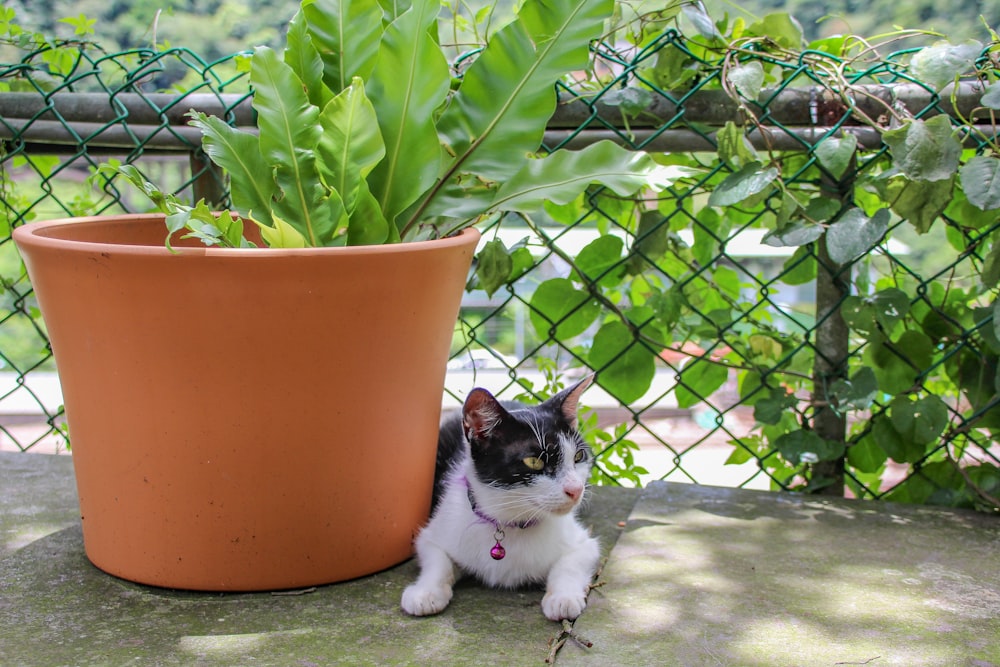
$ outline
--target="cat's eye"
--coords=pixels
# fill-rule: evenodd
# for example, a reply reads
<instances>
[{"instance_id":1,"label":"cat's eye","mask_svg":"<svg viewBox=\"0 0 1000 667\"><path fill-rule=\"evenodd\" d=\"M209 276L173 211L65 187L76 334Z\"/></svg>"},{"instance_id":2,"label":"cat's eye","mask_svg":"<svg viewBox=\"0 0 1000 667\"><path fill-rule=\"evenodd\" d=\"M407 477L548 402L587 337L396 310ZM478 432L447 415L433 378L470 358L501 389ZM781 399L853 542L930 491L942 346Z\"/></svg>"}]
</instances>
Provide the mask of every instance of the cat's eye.
<instances>
[{"instance_id":1,"label":"cat's eye","mask_svg":"<svg viewBox=\"0 0 1000 667\"><path fill-rule=\"evenodd\" d=\"M541 458L535 457L527 457L522 460L526 467L534 471L541 471L544 467L544 463Z\"/></svg>"},{"instance_id":2,"label":"cat's eye","mask_svg":"<svg viewBox=\"0 0 1000 667\"><path fill-rule=\"evenodd\" d=\"M586 454L584 450L581 449L576 452L574 459L574 463L579 463L583 462L586 457Z\"/></svg>"}]
</instances>

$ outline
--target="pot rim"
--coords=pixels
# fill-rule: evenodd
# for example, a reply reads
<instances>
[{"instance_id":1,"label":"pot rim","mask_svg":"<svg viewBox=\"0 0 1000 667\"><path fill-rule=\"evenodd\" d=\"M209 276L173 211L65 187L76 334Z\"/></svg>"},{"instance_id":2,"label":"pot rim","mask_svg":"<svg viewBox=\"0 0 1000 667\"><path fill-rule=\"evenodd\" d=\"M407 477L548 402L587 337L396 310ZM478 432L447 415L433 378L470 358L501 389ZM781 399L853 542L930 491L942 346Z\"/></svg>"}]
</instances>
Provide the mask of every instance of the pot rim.
<instances>
[{"instance_id":1,"label":"pot rim","mask_svg":"<svg viewBox=\"0 0 1000 667\"><path fill-rule=\"evenodd\" d=\"M18 245L29 245L39 248L81 252L105 252L110 248L126 249L131 255L172 256L269 257L309 256L333 254L367 255L374 254L427 251L448 246L465 246L481 237L481 232L473 227L466 228L454 236L430 240L399 243L353 246L294 248L260 248L174 247L172 251L162 242L152 245L79 240L60 238L59 231L71 227L100 224L133 224L155 222L162 224L166 216L161 213L129 214L119 214L61 218L28 223L14 228L11 234Z\"/></svg>"}]
</instances>

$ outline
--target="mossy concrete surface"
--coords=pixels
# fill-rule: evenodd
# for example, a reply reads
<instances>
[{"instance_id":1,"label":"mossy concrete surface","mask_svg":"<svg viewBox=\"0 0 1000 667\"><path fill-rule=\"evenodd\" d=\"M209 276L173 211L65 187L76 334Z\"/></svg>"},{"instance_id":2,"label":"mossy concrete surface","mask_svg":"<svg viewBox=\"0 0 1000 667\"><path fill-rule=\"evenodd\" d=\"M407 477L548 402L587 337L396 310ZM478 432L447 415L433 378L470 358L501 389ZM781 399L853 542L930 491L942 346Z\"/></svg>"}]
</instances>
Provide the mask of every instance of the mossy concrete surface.
<instances>
[{"instance_id":1,"label":"mossy concrete surface","mask_svg":"<svg viewBox=\"0 0 1000 667\"><path fill-rule=\"evenodd\" d=\"M542 590L490 591L470 582L461 582L447 611L435 617L411 618L401 611L399 601L403 588L417 577L417 567L413 560L371 577L297 593L217 594L171 591L126 582L98 571L84 556L70 457L9 453L0 455L0 528L4 549L0 563L0 667L122 665L264 665L299 667L334 665L509 665L542 664L550 651L549 640L559 635L563 627L545 619L540 610ZM594 489L583 515L607 548L617 537L639 493L622 489Z\"/></svg>"},{"instance_id":2,"label":"mossy concrete surface","mask_svg":"<svg viewBox=\"0 0 1000 667\"><path fill-rule=\"evenodd\" d=\"M751 667L831 665L1000 665L1000 518L970 513L673 484L655 484L644 490L593 488L584 516L610 555L576 632L594 643L590 649L569 640L558 654L557 665L735 665ZM467 581L460 584L450 607L437 617L408 618L398 607L401 591L417 574L412 561L371 577L294 594L210 594L161 590L118 580L91 567L83 552L69 457L0 453L0 666L110 665L523 665L542 664L563 628L540 615L541 590L492 591Z\"/></svg>"},{"instance_id":3,"label":"mossy concrete surface","mask_svg":"<svg viewBox=\"0 0 1000 667\"><path fill-rule=\"evenodd\" d=\"M891 665L950 667L1000 665L1000 518L968 512L797 495L657 483L647 488L635 508L603 574L604 585L592 593L587 611L576 624L576 630L595 643L588 651L568 644L561 657L565 665L736 665L750 667L865 665L880 667Z\"/></svg>"}]
</instances>

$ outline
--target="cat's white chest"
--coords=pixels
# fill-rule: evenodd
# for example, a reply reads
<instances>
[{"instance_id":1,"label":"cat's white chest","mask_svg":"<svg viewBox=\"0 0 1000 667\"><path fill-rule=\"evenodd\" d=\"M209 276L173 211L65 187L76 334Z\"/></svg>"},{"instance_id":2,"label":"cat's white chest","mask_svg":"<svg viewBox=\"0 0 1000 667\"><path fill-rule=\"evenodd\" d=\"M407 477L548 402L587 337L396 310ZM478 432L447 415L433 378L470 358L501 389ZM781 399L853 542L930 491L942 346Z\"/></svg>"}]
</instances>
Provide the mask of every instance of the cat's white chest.
<instances>
[{"instance_id":1,"label":"cat's white chest","mask_svg":"<svg viewBox=\"0 0 1000 667\"><path fill-rule=\"evenodd\" d=\"M418 540L429 540L440 546L462 570L475 576L490 586L510 588L545 581L552 569L562 556L593 539L572 515L546 517L536 524L524 528L513 526L499 528L479 517L472 511L465 493L457 488L448 491L431 523L422 532ZM504 552L504 557L498 560L491 555L498 541Z\"/></svg>"}]
</instances>

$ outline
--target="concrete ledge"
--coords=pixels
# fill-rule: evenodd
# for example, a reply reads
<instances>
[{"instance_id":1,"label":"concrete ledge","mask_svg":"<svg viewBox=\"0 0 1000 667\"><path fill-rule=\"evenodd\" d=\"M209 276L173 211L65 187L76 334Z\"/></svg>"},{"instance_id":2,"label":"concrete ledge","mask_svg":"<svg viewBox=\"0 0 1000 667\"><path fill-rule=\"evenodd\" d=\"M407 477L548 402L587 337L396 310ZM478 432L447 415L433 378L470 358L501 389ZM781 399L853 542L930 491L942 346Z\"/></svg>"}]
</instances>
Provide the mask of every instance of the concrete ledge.
<instances>
[{"instance_id":1,"label":"concrete ledge","mask_svg":"<svg viewBox=\"0 0 1000 667\"><path fill-rule=\"evenodd\" d=\"M922 507L842 500L822 500L809 496L657 483L648 487L636 506L603 574L604 585L592 593L588 609L575 628L595 643L587 652L569 645L561 657L565 664L604 665L733 665L756 667L829 665L972 666L1000 665L1000 517Z\"/></svg>"},{"instance_id":2,"label":"concrete ledge","mask_svg":"<svg viewBox=\"0 0 1000 667\"><path fill-rule=\"evenodd\" d=\"M562 665L732 665L750 667L833 665L1000 666L1000 518L973 513L675 484L657 483L642 491L595 488L584 516L610 555L586 611L574 630L594 642L588 650L569 640L557 657ZM4 667L78 665L427 665L541 665L562 628L540 615L541 590L494 591L463 581L450 607L439 616L415 620L399 611L400 592L417 574L413 561L373 576L296 595L191 593L149 588L110 577L90 565L83 552L69 457L0 453L0 661Z\"/></svg>"}]
</instances>

